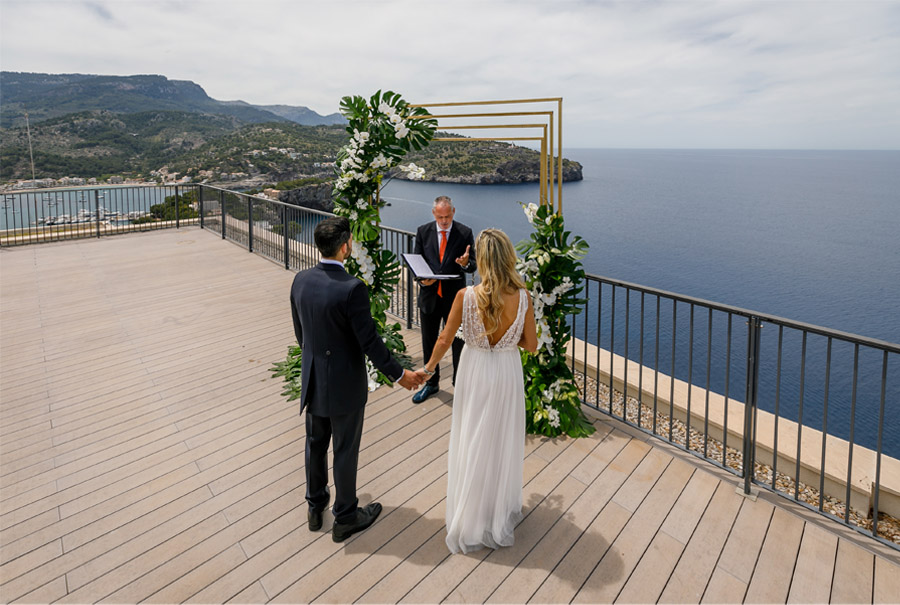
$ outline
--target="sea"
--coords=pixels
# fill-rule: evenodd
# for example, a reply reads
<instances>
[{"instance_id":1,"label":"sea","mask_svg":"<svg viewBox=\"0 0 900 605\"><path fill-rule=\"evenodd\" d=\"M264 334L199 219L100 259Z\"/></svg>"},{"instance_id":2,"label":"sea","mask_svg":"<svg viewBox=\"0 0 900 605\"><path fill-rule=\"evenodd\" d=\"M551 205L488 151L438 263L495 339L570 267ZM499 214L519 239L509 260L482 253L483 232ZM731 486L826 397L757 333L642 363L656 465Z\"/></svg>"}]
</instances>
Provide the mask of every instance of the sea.
<instances>
[{"instance_id":1,"label":"sea","mask_svg":"<svg viewBox=\"0 0 900 605\"><path fill-rule=\"evenodd\" d=\"M584 238L591 248L583 263L589 273L885 341L900 344L900 151L667 150L565 149L564 156L583 164L583 181L563 183L561 206L567 229ZM859 362L858 404L852 416L850 390L839 388L838 381L850 382L849 347L835 346L828 384L832 390L825 420L826 339L810 339L805 367L788 358L800 355L800 339L784 344L785 361L779 385L780 415L820 428L826 419L828 431L861 444L876 449L880 435L884 452L900 459L900 431L888 427L900 427L900 363L895 354L885 372L881 356ZM538 201L538 185L463 185L393 180L385 185L381 194L390 204L382 213L383 224L411 231L431 218L430 207L436 195L450 195L457 210L454 218L477 231L488 227L501 228L516 242L527 237L531 230L520 204ZM762 372L760 392L774 391L774 372ZM887 377L883 418L878 389L883 375ZM773 397L761 397L760 406L772 410ZM771 345L775 331L764 331L764 339ZM676 373L682 379L687 370L682 360Z\"/></svg>"}]
</instances>

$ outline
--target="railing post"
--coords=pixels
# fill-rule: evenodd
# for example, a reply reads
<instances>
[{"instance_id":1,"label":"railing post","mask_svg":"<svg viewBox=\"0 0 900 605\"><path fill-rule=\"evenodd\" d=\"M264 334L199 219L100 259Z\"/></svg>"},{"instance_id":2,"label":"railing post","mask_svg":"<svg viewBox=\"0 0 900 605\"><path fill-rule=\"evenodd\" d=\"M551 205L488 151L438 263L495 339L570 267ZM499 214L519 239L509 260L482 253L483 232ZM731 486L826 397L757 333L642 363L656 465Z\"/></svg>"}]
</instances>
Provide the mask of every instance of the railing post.
<instances>
[{"instance_id":1,"label":"railing post","mask_svg":"<svg viewBox=\"0 0 900 605\"><path fill-rule=\"evenodd\" d=\"M284 266L286 270L290 268L289 263L289 241L288 224L289 218L287 206L281 206L282 216L283 238Z\"/></svg>"},{"instance_id":2,"label":"railing post","mask_svg":"<svg viewBox=\"0 0 900 605\"><path fill-rule=\"evenodd\" d=\"M100 216L99 197L99 193L98 189L94 189L95 212L96 216L96 233L98 238L101 237Z\"/></svg>"},{"instance_id":3,"label":"railing post","mask_svg":"<svg viewBox=\"0 0 900 605\"><path fill-rule=\"evenodd\" d=\"M412 329L413 305L413 293L415 281L412 270L407 266L406 273L407 271L407 329ZM412 253L413 251L412 246L411 248L412 241L409 235L406 236L407 246L407 253Z\"/></svg>"},{"instance_id":4,"label":"railing post","mask_svg":"<svg viewBox=\"0 0 900 605\"><path fill-rule=\"evenodd\" d=\"M253 253L253 218L252 214L253 210L253 196L247 195L248 205L248 251Z\"/></svg>"},{"instance_id":5,"label":"railing post","mask_svg":"<svg viewBox=\"0 0 900 605\"><path fill-rule=\"evenodd\" d=\"M198 193L198 199L199 221L201 229L205 228L204 227L204 187L201 183L196 190Z\"/></svg>"},{"instance_id":6,"label":"railing post","mask_svg":"<svg viewBox=\"0 0 900 605\"><path fill-rule=\"evenodd\" d=\"M226 226L225 221L226 217L225 200L224 190L219 190L220 204L221 222L222 236L222 240L226 239Z\"/></svg>"},{"instance_id":7,"label":"railing post","mask_svg":"<svg viewBox=\"0 0 900 605\"><path fill-rule=\"evenodd\" d=\"M180 227L180 216L179 211L180 203L179 196L178 187L176 184L174 188L175 194L175 211L176 229Z\"/></svg>"},{"instance_id":8,"label":"railing post","mask_svg":"<svg viewBox=\"0 0 900 605\"><path fill-rule=\"evenodd\" d=\"M751 495L751 484L754 476L755 456L755 423L758 393L759 361L761 324L761 319L755 316L750 316L748 323L747 383L744 410L742 466L743 480L743 491L745 495Z\"/></svg>"}]
</instances>

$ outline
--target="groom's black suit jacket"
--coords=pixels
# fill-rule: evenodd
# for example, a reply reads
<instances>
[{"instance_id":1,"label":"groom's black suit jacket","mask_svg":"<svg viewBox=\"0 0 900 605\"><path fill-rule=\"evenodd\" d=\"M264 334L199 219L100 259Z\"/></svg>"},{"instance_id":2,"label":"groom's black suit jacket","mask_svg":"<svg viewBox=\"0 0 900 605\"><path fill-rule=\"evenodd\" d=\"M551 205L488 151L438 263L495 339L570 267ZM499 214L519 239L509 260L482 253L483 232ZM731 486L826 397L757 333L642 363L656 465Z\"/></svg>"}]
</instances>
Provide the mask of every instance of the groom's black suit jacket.
<instances>
[{"instance_id":1,"label":"groom's black suit jacket","mask_svg":"<svg viewBox=\"0 0 900 605\"><path fill-rule=\"evenodd\" d=\"M426 223L417 229L414 252L424 257L432 271L437 274L450 274L463 276L464 272L473 273L476 269L474 238L470 228L453 220L448 236L443 262L439 261L439 238L436 222ZM420 284L418 299L419 308L426 313L434 313L437 303L437 284L426 286ZM466 279L442 280L442 295L444 299L452 302L458 291L466 286ZM469 262L465 269L456 263L456 259L464 254L468 245L470 249Z\"/></svg>"},{"instance_id":2,"label":"groom's black suit jacket","mask_svg":"<svg viewBox=\"0 0 900 605\"><path fill-rule=\"evenodd\" d=\"M295 334L302 347L302 387L300 412L309 405L309 412L318 416L340 416L356 411L365 406L368 390L365 356L369 357L375 367L393 380L401 378L404 370L393 357L378 334L370 310L368 290L365 284L338 265L321 263L316 266L297 274L292 285L290 299Z\"/></svg>"}]
</instances>

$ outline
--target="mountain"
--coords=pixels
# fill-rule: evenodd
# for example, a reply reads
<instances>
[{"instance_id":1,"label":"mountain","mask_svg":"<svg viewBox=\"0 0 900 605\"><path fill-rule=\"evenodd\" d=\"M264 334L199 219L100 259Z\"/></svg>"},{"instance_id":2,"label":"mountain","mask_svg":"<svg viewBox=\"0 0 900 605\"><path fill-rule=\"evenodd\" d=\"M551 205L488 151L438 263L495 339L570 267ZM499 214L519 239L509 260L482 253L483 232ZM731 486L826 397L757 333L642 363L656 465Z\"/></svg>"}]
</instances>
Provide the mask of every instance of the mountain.
<instances>
[{"instance_id":1,"label":"mountain","mask_svg":"<svg viewBox=\"0 0 900 605\"><path fill-rule=\"evenodd\" d=\"M272 110L240 101L224 102L210 98L202 87L192 81L172 80L160 75L108 76L80 74L46 74L2 71L0 75L0 127L24 126L24 115L26 110L32 123L68 114L86 111L105 110L120 113L134 113L150 111L175 111L232 116L244 123L252 123L288 121L308 125L333 124L344 123L339 113L322 116L305 107L271 106Z\"/></svg>"},{"instance_id":2,"label":"mountain","mask_svg":"<svg viewBox=\"0 0 900 605\"><path fill-rule=\"evenodd\" d=\"M347 140L346 128L338 125L306 126L287 121L245 124L234 116L174 111L123 113L101 110L70 114L37 122L30 127L36 176L40 178L126 176L149 176L151 172L165 168L169 172L215 182L254 182L256 186L314 176L329 178L333 175L333 163L340 148ZM411 153L406 159L426 168L426 180L463 183L516 183L537 181L539 173L539 154L532 150L497 142L460 141L456 142L436 142L423 150ZM31 170L26 127L0 128L0 182L31 178ZM580 164L564 159L564 181L582 179ZM394 178L405 178L400 172Z\"/></svg>"},{"instance_id":3,"label":"mountain","mask_svg":"<svg viewBox=\"0 0 900 605\"><path fill-rule=\"evenodd\" d=\"M213 140L233 132L241 127L241 122L233 116L167 111L120 113L104 110L68 114L31 124L30 130L36 174L40 178L59 178L64 176L93 177L115 174L128 176L141 173L146 174ZM24 127L0 129L3 143L0 153L0 180L31 178L27 132Z\"/></svg>"},{"instance_id":4,"label":"mountain","mask_svg":"<svg viewBox=\"0 0 900 605\"><path fill-rule=\"evenodd\" d=\"M171 80L159 75L110 76L0 72L0 181L29 180L32 174L25 115L28 110L35 176L47 180L69 176L87 178L114 175L129 177L176 173L199 181L273 183L312 177L331 177L337 153L347 140L346 122L340 114L320 115L305 107L280 105L257 106L241 101L218 101L209 97L202 87L190 81ZM539 153L506 143L467 141L435 144L406 158L426 168L426 179L444 182L479 183L514 183L538 181L540 170ZM564 160L563 180L581 180L581 165Z\"/></svg>"},{"instance_id":5,"label":"mountain","mask_svg":"<svg viewBox=\"0 0 900 605\"><path fill-rule=\"evenodd\" d=\"M272 113L293 122L304 125L327 125L346 124L346 119L339 113L334 113L323 116L306 107L300 106L276 105L257 105L255 107ZM231 103L247 105L244 101L236 101Z\"/></svg>"}]
</instances>

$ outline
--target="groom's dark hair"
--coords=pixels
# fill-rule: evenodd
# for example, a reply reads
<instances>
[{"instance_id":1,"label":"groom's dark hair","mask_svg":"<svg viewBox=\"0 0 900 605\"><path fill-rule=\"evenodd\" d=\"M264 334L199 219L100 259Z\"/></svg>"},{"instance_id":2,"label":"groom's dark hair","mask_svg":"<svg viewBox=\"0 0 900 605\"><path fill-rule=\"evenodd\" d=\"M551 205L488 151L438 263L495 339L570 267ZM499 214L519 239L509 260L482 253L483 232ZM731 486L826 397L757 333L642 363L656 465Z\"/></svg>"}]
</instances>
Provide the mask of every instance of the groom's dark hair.
<instances>
[{"instance_id":1,"label":"groom's dark hair","mask_svg":"<svg viewBox=\"0 0 900 605\"><path fill-rule=\"evenodd\" d=\"M329 217L317 224L314 230L314 237L316 246L320 252L325 257L332 257L336 255L342 245L350 239L351 231L349 219L345 217Z\"/></svg>"}]
</instances>

